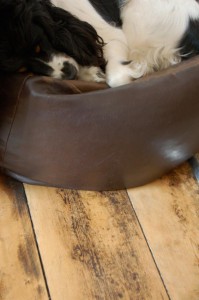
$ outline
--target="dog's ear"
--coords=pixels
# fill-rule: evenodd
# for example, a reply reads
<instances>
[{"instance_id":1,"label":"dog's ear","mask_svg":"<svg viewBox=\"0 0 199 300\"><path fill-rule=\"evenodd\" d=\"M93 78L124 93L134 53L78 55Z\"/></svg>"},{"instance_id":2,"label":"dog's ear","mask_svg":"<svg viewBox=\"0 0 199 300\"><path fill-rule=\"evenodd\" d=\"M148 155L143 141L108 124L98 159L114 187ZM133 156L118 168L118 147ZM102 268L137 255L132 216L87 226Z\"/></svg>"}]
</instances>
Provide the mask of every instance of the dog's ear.
<instances>
[{"instance_id":1,"label":"dog's ear","mask_svg":"<svg viewBox=\"0 0 199 300\"><path fill-rule=\"evenodd\" d=\"M51 6L52 7L48 7L49 11L54 22L54 38L53 43L54 48L59 51L64 52L75 59L79 64L84 65L91 66L89 65L100 66L103 70L105 66L105 61L103 57L103 48L104 44L102 38L98 36L96 30L89 24L80 20L72 15L68 12L60 8L55 7Z\"/></svg>"}]
</instances>

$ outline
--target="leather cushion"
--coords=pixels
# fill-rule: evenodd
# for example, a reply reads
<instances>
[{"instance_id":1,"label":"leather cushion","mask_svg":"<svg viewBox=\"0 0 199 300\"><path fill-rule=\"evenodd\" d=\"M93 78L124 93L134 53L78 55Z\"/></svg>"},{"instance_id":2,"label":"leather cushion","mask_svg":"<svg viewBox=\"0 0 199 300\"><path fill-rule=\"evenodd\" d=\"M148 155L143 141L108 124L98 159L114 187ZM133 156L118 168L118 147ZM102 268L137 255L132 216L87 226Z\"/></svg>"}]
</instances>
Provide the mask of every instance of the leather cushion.
<instances>
[{"instance_id":1,"label":"leather cushion","mask_svg":"<svg viewBox=\"0 0 199 300\"><path fill-rule=\"evenodd\" d=\"M199 66L199 58L197 57L162 72L158 72L127 85L111 89L104 84L100 84L77 81L58 80L46 77L23 74L1 77L0 92L1 101L0 120L0 165L4 172L24 182L75 189L100 190L107 190L120 189L142 185L159 177L187 159L199 150L199 86L198 82Z\"/></svg>"}]
</instances>

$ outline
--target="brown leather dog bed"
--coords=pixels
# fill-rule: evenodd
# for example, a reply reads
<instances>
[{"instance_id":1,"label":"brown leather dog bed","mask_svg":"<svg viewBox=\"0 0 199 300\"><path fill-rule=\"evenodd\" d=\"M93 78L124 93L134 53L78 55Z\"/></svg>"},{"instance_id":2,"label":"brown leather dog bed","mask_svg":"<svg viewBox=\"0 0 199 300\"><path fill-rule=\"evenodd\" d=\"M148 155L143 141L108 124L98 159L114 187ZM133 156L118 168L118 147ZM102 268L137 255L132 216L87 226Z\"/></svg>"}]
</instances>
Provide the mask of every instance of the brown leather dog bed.
<instances>
[{"instance_id":1,"label":"brown leather dog bed","mask_svg":"<svg viewBox=\"0 0 199 300\"><path fill-rule=\"evenodd\" d=\"M112 89L103 84L99 84L77 81L62 81L40 76L24 75L18 75L1 78L0 88L1 104L1 128L0 133L1 145L0 152L1 156L0 163L4 172L24 182L75 189L102 190L120 189L144 184L158 177L192 156L199 148L199 58L194 58L172 68L135 81L128 85Z\"/></svg>"}]
</instances>

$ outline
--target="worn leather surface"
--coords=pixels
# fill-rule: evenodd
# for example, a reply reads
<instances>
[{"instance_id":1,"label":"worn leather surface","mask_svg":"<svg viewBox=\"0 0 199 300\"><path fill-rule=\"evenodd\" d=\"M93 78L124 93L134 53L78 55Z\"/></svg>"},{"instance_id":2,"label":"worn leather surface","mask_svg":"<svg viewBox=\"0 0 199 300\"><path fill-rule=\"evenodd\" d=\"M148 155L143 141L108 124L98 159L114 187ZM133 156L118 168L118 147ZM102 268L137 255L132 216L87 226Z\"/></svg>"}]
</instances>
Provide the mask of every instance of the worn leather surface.
<instances>
[{"instance_id":1,"label":"worn leather surface","mask_svg":"<svg viewBox=\"0 0 199 300\"><path fill-rule=\"evenodd\" d=\"M199 85L198 81L199 67L199 58L194 58L163 72L159 72L121 87L110 89L104 84L99 84L77 81L64 81L28 74L21 74L1 78L0 87L0 164L3 171L19 180L26 182L75 189L100 190L120 189L142 185L159 177L187 159L199 150Z\"/></svg>"}]
</instances>

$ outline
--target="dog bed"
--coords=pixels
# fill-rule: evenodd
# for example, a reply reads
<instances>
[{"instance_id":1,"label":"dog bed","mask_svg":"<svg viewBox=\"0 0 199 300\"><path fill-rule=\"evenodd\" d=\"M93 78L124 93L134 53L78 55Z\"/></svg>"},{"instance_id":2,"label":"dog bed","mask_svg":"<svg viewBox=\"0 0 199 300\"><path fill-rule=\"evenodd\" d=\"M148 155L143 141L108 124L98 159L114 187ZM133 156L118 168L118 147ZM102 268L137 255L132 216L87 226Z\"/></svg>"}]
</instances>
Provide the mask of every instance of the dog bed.
<instances>
[{"instance_id":1,"label":"dog bed","mask_svg":"<svg viewBox=\"0 0 199 300\"><path fill-rule=\"evenodd\" d=\"M189 60L169 69L135 81L127 85L112 89L104 84L91 83L80 81L66 81L28 74L19 74L5 77L1 77L0 90L1 101L0 154L0 164L3 171L18 180L29 183L74 189L99 190L111 190L127 188L142 185L159 177L192 156L199 148L199 57Z\"/></svg>"}]
</instances>

